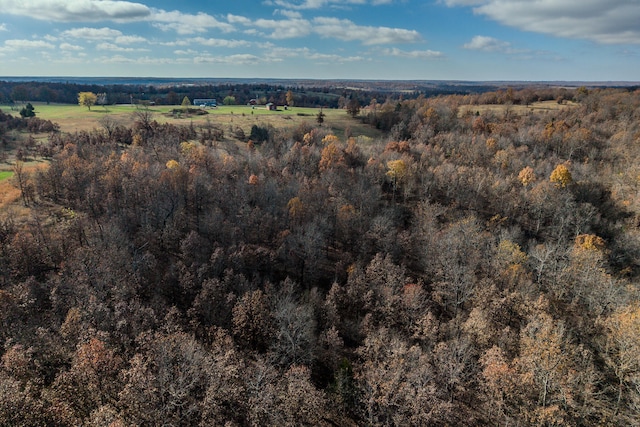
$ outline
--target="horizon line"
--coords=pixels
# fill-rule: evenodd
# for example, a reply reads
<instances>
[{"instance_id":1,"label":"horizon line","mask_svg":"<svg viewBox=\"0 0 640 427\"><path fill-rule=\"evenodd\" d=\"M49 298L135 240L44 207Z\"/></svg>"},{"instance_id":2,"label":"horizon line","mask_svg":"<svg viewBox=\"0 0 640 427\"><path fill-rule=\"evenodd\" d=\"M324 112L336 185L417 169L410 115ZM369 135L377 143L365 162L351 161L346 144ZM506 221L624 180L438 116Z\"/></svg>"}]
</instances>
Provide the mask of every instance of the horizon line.
<instances>
[{"instance_id":1,"label":"horizon line","mask_svg":"<svg viewBox=\"0 0 640 427\"><path fill-rule=\"evenodd\" d=\"M107 75L99 76L65 75L39 75L28 76L8 75L6 76L0 76L0 80L6 79L19 80L36 79L40 80L53 79L78 79L95 80L102 79L125 80L166 80L170 81L183 80L235 80L239 81L254 80L277 81L324 81L328 82L343 81L366 82L440 82L463 83L483 83L487 84L508 83L549 84L580 84L603 85L640 85L640 80L636 81L628 80L527 80L507 79L485 80L449 79L392 79L382 78L378 79L368 78L318 78L296 77L186 77L134 76L111 76Z\"/></svg>"}]
</instances>

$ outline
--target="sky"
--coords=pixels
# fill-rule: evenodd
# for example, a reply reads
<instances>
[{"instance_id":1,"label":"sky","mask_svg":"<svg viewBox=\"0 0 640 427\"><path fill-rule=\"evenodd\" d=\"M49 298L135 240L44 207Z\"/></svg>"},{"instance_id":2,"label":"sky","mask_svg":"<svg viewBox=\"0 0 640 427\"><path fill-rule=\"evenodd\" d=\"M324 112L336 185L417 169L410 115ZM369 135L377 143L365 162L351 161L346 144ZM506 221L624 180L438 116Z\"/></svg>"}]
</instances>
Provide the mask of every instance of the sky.
<instances>
[{"instance_id":1,"label":"sky","mask_svg":"<svg viewBox=\"0 0 640 427\"><path fill-rule=\"evenodd\" d=\"M164 77L423 80L512 81L640 81L640 0L238 0L0 0L0 76Z\"/></svg>"}]
</instances>

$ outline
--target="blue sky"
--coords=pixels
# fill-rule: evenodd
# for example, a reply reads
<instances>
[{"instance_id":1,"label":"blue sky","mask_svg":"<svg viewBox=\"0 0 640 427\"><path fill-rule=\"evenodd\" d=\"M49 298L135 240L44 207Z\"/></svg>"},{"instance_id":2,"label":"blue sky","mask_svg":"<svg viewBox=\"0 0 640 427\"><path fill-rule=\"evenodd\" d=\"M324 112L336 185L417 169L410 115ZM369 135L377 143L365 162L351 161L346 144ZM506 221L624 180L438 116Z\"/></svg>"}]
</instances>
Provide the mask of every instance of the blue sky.
<instances>
[{"instance_id":1,"label":"blue sky","mask_svg":"<svg viewBox=\"0 0 640 427\"><path fill-rule=\"evenodd\" d=\"M114 0L0 0L0 76L70 76L300 78L328 79L520 80L640 81L640 0L219 0L176 1L162 0L118 1Z\"/></svg>"}]
</instances>

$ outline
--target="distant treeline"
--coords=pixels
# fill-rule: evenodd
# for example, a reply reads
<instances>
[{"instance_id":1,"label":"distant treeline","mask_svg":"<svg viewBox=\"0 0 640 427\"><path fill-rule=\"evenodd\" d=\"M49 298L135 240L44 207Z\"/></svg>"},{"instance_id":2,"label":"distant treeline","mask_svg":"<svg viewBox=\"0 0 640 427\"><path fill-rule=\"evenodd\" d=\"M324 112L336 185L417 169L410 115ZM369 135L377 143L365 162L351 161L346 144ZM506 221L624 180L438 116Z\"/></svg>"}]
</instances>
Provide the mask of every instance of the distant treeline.
<instances>
[{"instance_id":1,"label":"distant treeline","mask_svg":"<svg viewBox=\"0 0 640 427\"><path fill-rule=\"evenodd\" d=\"M356 98L361 105L369 105L373 99L382 102L391 100L414 99L420 96L430 97L438 95L459 94L476 94L496 90L496 85L459 86L450 84L415 86L410 90L391 85L382 90L379 84L346 88L342 85L330 86L287 85L263 83L242 83L175 85L109 84L108 85L87 83L24 81L0 81L0 104L31 102L63 103L72 104L77 103L78 93L85 91L97 93L106 93L106 104L145 103L153 103L157 105L176 105L181 103L185 96L192 100L200 98L212 98L221 101L228 96L235 98L235 103L243 105L254 99L263 104L270 102L280 105L287 104L287 92L291 91L295 106L305 107L343 108L350 99Z\"/></svg>"}]
</instances>

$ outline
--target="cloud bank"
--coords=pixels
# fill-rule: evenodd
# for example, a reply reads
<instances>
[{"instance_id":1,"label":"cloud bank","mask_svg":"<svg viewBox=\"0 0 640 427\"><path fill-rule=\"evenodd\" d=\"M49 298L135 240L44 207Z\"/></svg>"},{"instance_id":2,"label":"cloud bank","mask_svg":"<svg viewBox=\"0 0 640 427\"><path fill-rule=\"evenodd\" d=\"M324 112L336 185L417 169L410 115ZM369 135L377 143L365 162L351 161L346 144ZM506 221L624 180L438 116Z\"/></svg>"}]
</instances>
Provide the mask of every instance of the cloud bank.
<instances>
[{"instance_id":1,"label":"cloud bank","mask_svg":"<svg viewBox=\"0 0 640 427\"><path fill-rule=\"evenodd\" d=\"M20 16L25 16L35 19L60 22L93 22L109 20L119 20L124 21L141 19L151 14L151 10L143 4L124 1L98 0L0 0L0 9L3 13Z\"/></svg>"},{"instance_id":2,"label":"cloud bank","mask_svg":"<svg viewBox=\"0 0 640 427\"><path fill-rule=\"evenodd\" d=\"M461 6L472 7L475 14L485 16L504 25L513 27L523 30L565 38L590 40L602 44L640 44L640 1L634 0L541 0L537 1L527 0L443 0L446 5L452 7Z\"/></svg>"}]
</instances>

